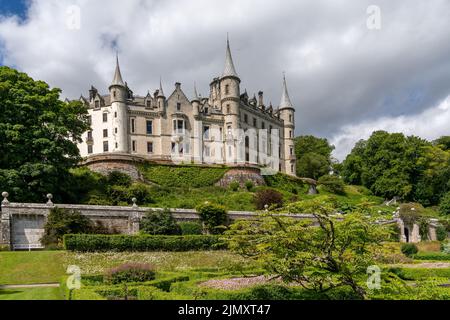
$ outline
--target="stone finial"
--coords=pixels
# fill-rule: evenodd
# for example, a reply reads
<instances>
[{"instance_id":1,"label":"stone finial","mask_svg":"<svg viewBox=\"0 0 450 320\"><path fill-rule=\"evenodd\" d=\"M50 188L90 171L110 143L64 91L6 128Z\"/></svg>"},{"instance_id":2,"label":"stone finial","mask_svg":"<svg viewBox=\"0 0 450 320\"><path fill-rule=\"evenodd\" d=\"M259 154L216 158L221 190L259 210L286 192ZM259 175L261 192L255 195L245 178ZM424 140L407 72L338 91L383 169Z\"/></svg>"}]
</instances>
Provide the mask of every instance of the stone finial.
<instances>
[{"instance_id":1,"label":"stone finial","mask_svg":"<svg viewBox=\"0 0 450 320\"><path fill-rule=\"evenodd\" d=\"M133 208L137 208L138 207L137 202L137 198L133 197L135 198L132 198L133 206Z\"/></svg>"},{"instance_id":2,"label":"stone finial","mask_svg":"<svg viewBox=\"0 0 450 320\"><path fill-rule=\"evenodd\" d=\"M266 204L264 207L265 211L268 212L269 207L270 206Z\"/></svg>"},{"instance_id":3,"label":"stone finial","mask_svg":"<svg viewBox=\"0 0 450 320\"><path fill-rule=\"evenodd\" d=\"M5 191L5 192L2 193L3 201L2 200L2 205L8 205L9 203L8 199L7 198L9 197L9 193Z\"/></svg>"},{"instance_id":4,"label":"stone finial","mask_svg":"<svg viewBox=\"0 0 450 320\"><path fill-rule=\"evenodd\" d=\"M48 196L46 196L48 200L46 204L50 206L54 205L53 204L52 199L53 199L53 195L50 193L48 194L46 195Z\"/></svg>"}]
</instances>

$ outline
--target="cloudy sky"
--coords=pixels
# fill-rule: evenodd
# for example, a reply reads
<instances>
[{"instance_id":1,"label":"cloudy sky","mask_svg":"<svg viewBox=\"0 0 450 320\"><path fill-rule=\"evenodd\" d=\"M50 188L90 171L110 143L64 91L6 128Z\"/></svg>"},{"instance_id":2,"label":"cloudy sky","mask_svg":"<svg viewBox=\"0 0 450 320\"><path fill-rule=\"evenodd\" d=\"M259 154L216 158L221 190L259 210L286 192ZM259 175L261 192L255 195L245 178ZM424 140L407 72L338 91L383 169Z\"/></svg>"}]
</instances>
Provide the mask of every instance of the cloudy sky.
<instances>
[{"instance_id":1,"label":"cloudy sky","mask_svg":"<svg viewBox=\"0 0 450 320\"><path fill-rule=\"evenodd\" d=\"M311 134L328 138L336 147L335 156L342 160L358 139L369 137L372 131L381 129L419 135L428 139L450 134L450 1L444 0L341 0L287 1L229 0L225 1L197 0L184 1L104 0L0 0L0 64L14 67L63 90L63 97L78 98L82 92L86 96L91 83L105 93L113 75L115 52L119 51L123 76L136 94L144 95L157 87L161 75L166 93L170 92L178 80L188 96L192 96L194 80L201 94L207 95L210 80L222 73L225 53L226 34L229 33L236 68L242 80L242 88L252 94L261 90L265 92L266 103L278 104L281 96L282 71L286 72L291 98L296 106L297 134ZM372 10L367 11L372 4L380 9L380 28L373 28L378 21Z\"/></svg>"}]
</instances>

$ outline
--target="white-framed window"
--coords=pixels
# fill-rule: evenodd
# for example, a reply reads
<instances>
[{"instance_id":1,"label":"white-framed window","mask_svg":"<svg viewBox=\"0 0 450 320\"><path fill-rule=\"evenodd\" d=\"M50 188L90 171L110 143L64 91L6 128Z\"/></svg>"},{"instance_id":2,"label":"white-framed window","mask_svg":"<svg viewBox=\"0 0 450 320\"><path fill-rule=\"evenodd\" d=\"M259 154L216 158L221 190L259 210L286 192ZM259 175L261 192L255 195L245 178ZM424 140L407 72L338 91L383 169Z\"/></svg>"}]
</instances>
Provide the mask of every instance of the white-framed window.
<instances>
[{"instance_id":1,"label":"white-framed window","mask_svg":"<svg viewBox=\"0 0 450 320\"><path fill-rule=\"evenodd\" d=\"M105 152L109 152L109 145L108 141L104 141L103 144L103 151Z\"/></svg>"},{"instance_id":2,"label":"white-framed window","mask_svg":"<svg viewBox=\"0 0 450 320\"><path fill-rule=\"evenodd\" d=\"M209 140L210 138L210 127L208 126L204 126L203 131L203 136L205 140Z\"/></svg>"},{"instance_id":3,"label":"white-framed window","mask_svg":"<svg viewBox=\"0 0 450 320\"><path fill-rule=\"evenodd\" d=\"M184 134L186 126L185 125L185 121L181 119L174 119L173 122L173 130L175 134Z\"/></svg>"},{"instance_id":4,"label":"white-framed window","mask_svg":"<svg viewBox=\"0 0 450 320\"><path fill-rule=\"evenodd\" d=\"M146 123L146 131L147 135L152 135L153 133L153 121L151 120L147 120Z\"/></svg>"},{"instance_id":5,"label":"white-framed window","mask_svg":"<svg viewBox=\"0 0 450 320\"><path fill-rule=\"evenodd\" d=\"M150 155L151 154L154 152L153 149L153 142L147 142L147 151Z\"/></svg>"},{"instance_id":6,"label":"white-framed window","mask_svg":"<svg viewBox=\"0 0 450 320\"><path fill-rule=\"evenodd\" d=\"M93 152L93 145L89 144L88 147L88 154L92 154Z\"/></svg>"},{"instance_id":7,"label":"white-framed window","mask_svg":"<svg viewBox=\"0 0 450 320\"><path fill-rule=\"evenodd\" d=\"M108 114L107 113L103 113L103 121L104 123L108 121Z\"/></svg>"}]
</instances>

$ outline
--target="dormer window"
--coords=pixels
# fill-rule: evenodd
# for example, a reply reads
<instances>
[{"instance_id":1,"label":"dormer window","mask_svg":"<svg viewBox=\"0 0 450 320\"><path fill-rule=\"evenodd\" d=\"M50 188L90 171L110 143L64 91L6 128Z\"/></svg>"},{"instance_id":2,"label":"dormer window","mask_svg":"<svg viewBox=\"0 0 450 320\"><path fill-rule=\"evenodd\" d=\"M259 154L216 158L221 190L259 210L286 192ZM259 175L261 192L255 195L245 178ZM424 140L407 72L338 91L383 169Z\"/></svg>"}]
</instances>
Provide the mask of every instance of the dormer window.
<instances>
[{"instance_id":1,"label":"dormer window","mask_svg":"<svg viewBox=\"0 0 450 320\"><path fill-rule=\"evenodd\" d=\"M177 111L181 111L181 103L177 103Z\"/></svg>"},{"instance_id":2,"label":"dormer window","mask_svg":"<svg viewBox=\"0 0 450 320\"><path fill-rule=\"evenodd\" d=\"M204 108L204 113L207 114L208 114L208 110L209 111L207 107Z\"/></svg>"},{"instance_id":3,"label":"dormer window","mask_svg":"<svg viewBox=\"0 0 450 320\"><path fill-rule=\"evenodd\" d=\"M151 108L151 102L149 99L146 103L146 107L149 108Z\"/></svg>"},{"instance_id":4,"label":"dormer window","mask_svg":"<svg viewBox=\"0 0 450 320\"><path fill-rule=\"evenodd\" d=\"M100 108L100 101L97 100L93 103L95 103L95 108Z\"/></svg>"}]
</instances>

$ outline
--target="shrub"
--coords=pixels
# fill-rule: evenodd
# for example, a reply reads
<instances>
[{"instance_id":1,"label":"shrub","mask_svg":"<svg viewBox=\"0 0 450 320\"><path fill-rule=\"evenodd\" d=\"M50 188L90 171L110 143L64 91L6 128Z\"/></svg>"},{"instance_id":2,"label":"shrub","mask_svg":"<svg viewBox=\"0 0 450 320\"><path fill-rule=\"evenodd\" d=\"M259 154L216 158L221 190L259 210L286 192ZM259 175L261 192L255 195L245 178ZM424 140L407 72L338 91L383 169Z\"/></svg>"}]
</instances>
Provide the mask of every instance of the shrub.
<instances>
[{"instance_id":1,"label":"shrub","mask_svg":"<svg viewBox=\"0 0 450 320\"><path fill-rule=\"evenodd\" d=\"M206 228L206 231L213 234L221 233L222 230L227 221L227 212L225 207L215 204L208 202L206 202L196 207L196 210L199 215L201 220Z\"/></svg>"},{"instance_id":2,"label":"shrub","mask_svg":"<svg viewBox=\"0 0 450 320\"><path fill-rule=\"evenodd\" d=\"M155 235L181 235L181 229L179 225L178 225L168 209L165 209L162 211L149 210L146 214L142 219L140 223L140 230L146 234Z\"/></svg>"},{"instance_id":3,"label":"shrub","mask_svg":"<svg viewBox=\"0 0 450 320\"><path fill-rule=\"evenodd\" d=\"M345 184L343 180L337 176L335 175L327 175L320 177L317 184L322 185L325 190L332 193L341 195L345 194Z\"/></svg>"},{"instance_id":4,"label":"shrub","mask_svg":"<svg viewBox=\"0 0 450 320\"><path fill-rule=\"evenodd\" d=\"M283 195L279 192L277 190L271 189L263 189L257 191L254 197L254 202L257 210L261 210L265 209L265 206L268 205L269 207L276 208L281 207L283 204Z\"/></svg>"},{"instance_id":5,"label":"shrub","mask_svg":"<svg viewBox=\"0 0 450 320\"><path fill-rule=\"evenodd\" d=\"M70 234L91 233L93 230L93 224L88 218L82 215L79 211L63 209L58 207L51 209L51 210L44 228L44 234L40 242L47 247L52 247L61 245L64 234Z\"/></svg>"},{"instance_id":6,"label":"shrub","mask_svg":"<svg viewBox=\"0 0 450 320\"><path fill-rule=\"evenodd\" d=\"M240 186L239 182L235 181L232 181L229 185L230 190L234 191L235 192L239 190Z\"/></svg>"},{"instance_id":7,"label":"shrub","mask_svg":"<svg viewBox=\"0 0 450 320\"><path fill-rule=\"evenodd\" d=\"M201 224L197 222L181 222L177 224L179 225L181 229L182 235L201 235L202 233L202 229L203 229Z\"/></svg>"},{"instance_id":8,"label":"shrub","mask_svg":"<svg viewBox=\"0 0 450 320\"><path fill-rule=\"evenodd\" d=\"M100 252L111 251L118 252L131 251L136 252L159 251L170 251L177 252L203 250L220 250L226 248L225 244L221 241L219 236L215 235L158 236L140 235L136 236L128 235L96 235L76 234L64 235L64 246L66 250L84 252Z\"/></svg>"},{"instance_id":9,"label":"shrub","mask_svg":"<svg viewBox=\"0 0 450 320\"><path fill-rule=\"evenodd\" d=\"M245 186L248 191L252 191L254 187L254 185L253 181L249 180L248 179L245 183Z\"/></svg>"},{"instance_id":10,"label":"shrub","mask_svg":"<svg viewBox=\"0 0 450 320\"><path fill-rule=\"evenodd\" d=\"M119 171L113 171L108 174L108 182L110 185L114 185L127 187L131 185L132 184L132 180L130 176Z\"/></svg>"},{"instance_id":11,"label":"shrub","mask_svg":"<svg viewBox=\"0 0 450 320\"><path fill-rule=\"evenodd\" d=\"M436 236L438 241L442 241L441 242L446 240L448 234L446 228L443 226L438 226L436 229Z\"/></svg>"},{"instance_id":12,"label":"shrub","mask_svg":"<svg viewBox=\"0 0 450 320\"><path fill-rule=\"evenodd\" d=\"M106 282L113 284L125 283L134 282L142 282L154 280L156 274L154 266L149 264L137 263L128 263L111 269L106 273L105 278Z\"/></svg>"},{"instance_id":13,"label":"shrub","mask_svg":"<svg viewBox=\"0 0 450 320\"><path fill-rule=\"evenodd\" d=\"M408 257L412 257L414 255L418 253L418 248L415 244L411 243L406 243L401 246L401 251L404 255Z\"/></svg>"},{"instance_id":14,"label":"shrub","mask_svg":"<svg viewBox=\"0 0 450 320\"><path fill-rule=\"evenodd\" d=\"M443 252L422 252L424 253L419 253L414 255L414 259L421 260L431 260L446 261L450 261L450 254L447 254Z\"/></svg>"},{"instance_id":15,"label":"shrub","mask_svg":"<svg viewBox=\"0 0 450 320\"><path fill-rule=\"evenodd\" d=\"M144 204L153 203L151 195L151 187L142 183L134 183L129 186L117 185L113 185L108 188L109 196L113 205L119 205L124 203L129 204L133 198L137 198L137 203Z\"/></svg>"},{"instance_id":16,"label":"shrub","mask_svg":"<svg viewBox=\"0 0 450 320\"><path fill-rule=\"evenodd\" d=\"M440 201L439 208L439 212L443 215L450 215L450 192L449 192L443 196Z\"/></svg>"}]
</instances>

